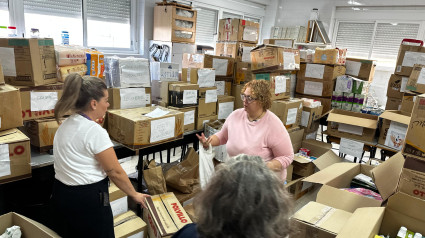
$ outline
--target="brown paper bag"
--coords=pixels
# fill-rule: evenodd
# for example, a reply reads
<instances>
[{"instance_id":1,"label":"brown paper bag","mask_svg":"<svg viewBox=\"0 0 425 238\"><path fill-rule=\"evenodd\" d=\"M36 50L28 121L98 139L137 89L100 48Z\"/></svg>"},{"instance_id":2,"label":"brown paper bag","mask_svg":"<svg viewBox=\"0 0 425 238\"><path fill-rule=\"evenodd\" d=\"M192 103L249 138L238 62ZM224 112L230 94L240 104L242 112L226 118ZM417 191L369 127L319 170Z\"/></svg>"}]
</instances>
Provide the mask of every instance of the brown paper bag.
<instances>
[{"instance_id":1,"label":"brown paper bag","mask_svg":"<svg viewBox=\"0 0 425 238\"><path fill-rule=\"evenodd\" d=\"M165 177L167 185L183 193L192 193L194 185L199 184L199 156L193 148L190 148L185 156L184 160L174 166L166 172Z\"/></svg>"},{"instance_id":2,"label":"brown paper bag","mask_svg":"<svg viewBox=\"0 0 425 238\"><path fill-rule=\"evenodd\" d=\"M166 186L166 182L163 174L161 166L156 166L155 162L153 159L149 164L147 169L143 169L143 175L150 195L162 194L167 192Z\"/></svg>"}]
</instances>

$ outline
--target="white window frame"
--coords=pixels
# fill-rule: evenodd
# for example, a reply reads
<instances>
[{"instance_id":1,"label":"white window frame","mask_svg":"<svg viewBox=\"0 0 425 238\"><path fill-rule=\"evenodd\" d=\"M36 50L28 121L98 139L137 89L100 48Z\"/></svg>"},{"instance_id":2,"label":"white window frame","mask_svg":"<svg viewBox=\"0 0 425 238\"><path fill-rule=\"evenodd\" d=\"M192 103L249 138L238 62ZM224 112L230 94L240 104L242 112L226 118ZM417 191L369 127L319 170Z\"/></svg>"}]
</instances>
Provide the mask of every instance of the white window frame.
<instances>
[{"instance_id":1,"label":"white window frame","mask_svg":"<svg viewBox=\"0 0 425 238\"><path fill-rule=\"evenodd\" d=\"M139 48L139 42L140 30L138 18L143 17L143 15L138 17L137 10L139 8L138 4L144 4L139 0L131 0L130 15L130 48L103 47L91 46L87 45L87 40L88 36L87 31L87 0L82 0L82 10L83 46L86 47L91 48L93 47L107 54L138 54L142 53ZM21 36L25 33L25 20L24 7L23 0L9 0L9 17L10 25L16 26L18 31L18 35Z\"/></svg>"}]
</instances>

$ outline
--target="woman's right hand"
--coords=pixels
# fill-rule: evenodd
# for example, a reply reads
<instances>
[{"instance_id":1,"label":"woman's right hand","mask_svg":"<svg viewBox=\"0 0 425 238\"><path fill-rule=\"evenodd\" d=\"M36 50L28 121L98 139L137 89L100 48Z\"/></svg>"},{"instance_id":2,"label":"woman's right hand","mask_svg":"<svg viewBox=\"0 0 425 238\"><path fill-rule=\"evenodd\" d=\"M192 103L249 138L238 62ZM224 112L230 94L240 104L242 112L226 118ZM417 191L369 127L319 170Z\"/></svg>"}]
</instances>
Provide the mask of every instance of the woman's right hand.
<instances>
[{"instance_id":1,"label":"woman's right hand","mask_svg":"<svg viewBox=\"0 0 425 238\"><path fill-rule=\"evenodd\" d=\"M211 141L210 142L211 138L210 136L210 138L206 138L204 134L205 133L201 133L201 136L197 134L196 135L202 144L205 149L209 148L209 145Z\"/></svg>"}]
</instances>

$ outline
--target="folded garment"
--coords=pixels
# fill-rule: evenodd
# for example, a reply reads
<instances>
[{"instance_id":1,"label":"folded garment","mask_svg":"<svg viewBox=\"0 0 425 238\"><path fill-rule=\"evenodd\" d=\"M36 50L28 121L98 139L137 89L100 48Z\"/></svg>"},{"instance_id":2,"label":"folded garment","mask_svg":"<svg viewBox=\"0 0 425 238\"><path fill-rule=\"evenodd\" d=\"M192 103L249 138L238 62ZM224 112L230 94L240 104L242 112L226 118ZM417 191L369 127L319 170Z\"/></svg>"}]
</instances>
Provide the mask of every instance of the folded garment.
<instances>
[{"instance_id":1,"label":"folded garment","mask_svg":"<svg viewBox=\"0 0 425 238\"><path fill-rule=\"evenodd\" d=\"M363 196L371 198L377 200L381 201L383 200L380 194L379 194L368 189L362 188L345 188L341 190L343 190L357 194Z\"/></svg>"},{"instance_id":2,"label":"folded garment","mask_svg":"<svg viewBox=\"0 0 425 238\"><path fill-rule=\"evenodd\" d=\"M68 66L81 64L85 64L86 62L86 54L84 49L80 47L76 46L55 46L56 65L60 66Z\"/></svg>"}]
</instances>

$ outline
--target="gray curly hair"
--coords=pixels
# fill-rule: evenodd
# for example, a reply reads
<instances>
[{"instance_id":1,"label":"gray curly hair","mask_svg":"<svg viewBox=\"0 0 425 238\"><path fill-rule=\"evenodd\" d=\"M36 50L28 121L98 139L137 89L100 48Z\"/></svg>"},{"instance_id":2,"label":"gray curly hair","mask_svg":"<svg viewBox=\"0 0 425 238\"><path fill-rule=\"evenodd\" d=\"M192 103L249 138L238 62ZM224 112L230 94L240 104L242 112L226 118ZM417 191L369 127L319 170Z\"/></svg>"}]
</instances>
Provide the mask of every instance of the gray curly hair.
<instances>
[{"instance_id":1,"label":"gray curly hair","mask_svg":"<svg viewBox=\"0 0 425 238\"><path fill-rule=\"evenodd\" d=\"M268 168L262 158L258 156L250 156L242 154L235 157L220 165L215 175L204 190L196 198L194 203L196 216L198 220L198 224L197 228L200 235L207 238L248 237L265 237L270 238L285 237L290 233L289 222L289 218L292 212L292 202L282 182L275 173Z\"/></svg>"}]
</instances>

